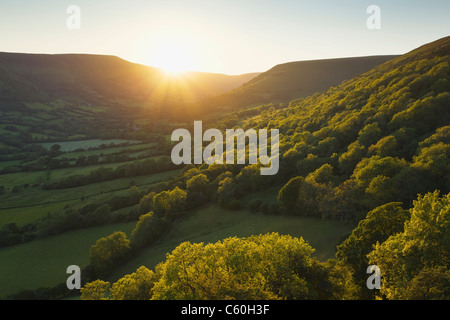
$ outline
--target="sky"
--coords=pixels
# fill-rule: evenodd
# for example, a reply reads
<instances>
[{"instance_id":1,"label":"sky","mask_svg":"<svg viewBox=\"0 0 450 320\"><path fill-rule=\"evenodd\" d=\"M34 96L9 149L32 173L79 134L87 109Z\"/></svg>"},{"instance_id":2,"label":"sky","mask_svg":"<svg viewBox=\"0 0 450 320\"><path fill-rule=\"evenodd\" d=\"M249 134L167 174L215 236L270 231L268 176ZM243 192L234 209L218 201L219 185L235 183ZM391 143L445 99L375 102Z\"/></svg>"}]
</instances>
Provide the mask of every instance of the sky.
<instances>
[{"instance_id":1,"label":"sky","mask_svg":"<svg viewBox=\"0 0 450 320\"><path fill-rule=\"evenodd\" d=\"M293 61L406 53L424 44L450 35L450 0L418 0L310 0L125 0L42 0L38 1L22 0L0 0L0 51L7 52L42 53L82 53L115 55L132 62L169 69L176 71L189 70L229 74L241 74L251 72L263 72L278 64ZM379 20L374 20L374 12L366 12L370 5L377 5L379 9ZM368 28L367 20L379 22L379 29ZM79 11L68 10L74 4Z\"/></svg>"}]
</instances>

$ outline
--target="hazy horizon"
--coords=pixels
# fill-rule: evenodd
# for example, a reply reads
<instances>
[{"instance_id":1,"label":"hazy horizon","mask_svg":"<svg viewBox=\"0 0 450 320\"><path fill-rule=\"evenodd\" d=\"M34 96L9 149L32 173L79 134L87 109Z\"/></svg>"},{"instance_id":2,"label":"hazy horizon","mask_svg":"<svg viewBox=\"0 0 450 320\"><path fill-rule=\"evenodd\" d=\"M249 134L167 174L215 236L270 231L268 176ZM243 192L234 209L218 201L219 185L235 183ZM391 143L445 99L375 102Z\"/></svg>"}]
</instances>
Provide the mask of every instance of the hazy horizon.
<instances>
[{"instance_id":1,"label":"hazy horizon","mask_svg":"<svg viewBox=\"0 0 450 320\"><path fill-rule=\"evenodd\" d=\"M319 61L327 60L350 59L357 58L391 56L400 56L396 54L388 54L384 55L380 54L380 55L353 56L346 57L342 57L319 59L298 60L294 61L287 61L276 64L272 66L265 70L258 70L237 74L232 74L221 72L213 72L193 70L186 70L182 72L187 73L192 72L199 73L220 74L232 76L236 76L255 73L263 73L273 68L278 65L282 65L292 63L300 62ZM133 63L157 69L164 71L164 68L131 61L119 56L110 54L84 53L73 53L69 52L65 53L53 53L31 52L14 52L0 51L0 53L13 54L19 54L42 55L83 55L106 56L117 57L117 58Z\"/></svg>"},{"instance_id":2,"label":"hazy horizon","mask_svg":"<svg viewBox=\"0 0 450 320\"><path fill-rule=\"evenodd\" d=\"M450 34L450 23L446 14L450 9L450 3L410 1L398 1L394 3L384 0L375 2L380 7L381 29L371 30L365 24L370 15L366 10L373 2L348 0L337 3L332 1L293 1L255 0L239 1L235 0L210 2L202 0L184 1L145 1L141 0L119 1L59 1L57 5L52 1L46 0L35 3L18 0L0 6L0 36L2 40L0 51L10 52L56 54L75 53L114 55L129 61L159 68L228 74L240 74L265 71L278 64L297 61L381 55L393 55L404 54L425 43L431 42ZM70 30L66 25L71 13L66 11L73 4L80 9L80 29Z\"/></svg>"}]
</instances>

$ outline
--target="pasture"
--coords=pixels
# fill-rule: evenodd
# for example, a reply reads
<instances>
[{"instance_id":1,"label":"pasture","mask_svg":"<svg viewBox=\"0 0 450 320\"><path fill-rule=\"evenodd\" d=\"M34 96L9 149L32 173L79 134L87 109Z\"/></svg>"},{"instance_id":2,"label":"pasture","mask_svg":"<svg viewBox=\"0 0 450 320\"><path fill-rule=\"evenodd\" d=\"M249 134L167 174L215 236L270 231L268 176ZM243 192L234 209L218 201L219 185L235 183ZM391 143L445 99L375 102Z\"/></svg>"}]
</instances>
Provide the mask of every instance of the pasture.
<instances>
[{"instance_id":1,"label":"pasture","mask_svg":"<svg viewBox=\"0 0 450 320\"><path fill-rule=\"evenodd\" d=\"M65 282L68 276L65 271L69 265L77 265L82 268L90 263L90 247L100 238L108 235L116 231L122 231L129 234L135 226L136 222L128 222L72 231L58 235L22 244L4 248L0 248L0 297L17 292L23 289L35 289L41 287L52 287L62 282Z\"/></svg>"}]
</instances>

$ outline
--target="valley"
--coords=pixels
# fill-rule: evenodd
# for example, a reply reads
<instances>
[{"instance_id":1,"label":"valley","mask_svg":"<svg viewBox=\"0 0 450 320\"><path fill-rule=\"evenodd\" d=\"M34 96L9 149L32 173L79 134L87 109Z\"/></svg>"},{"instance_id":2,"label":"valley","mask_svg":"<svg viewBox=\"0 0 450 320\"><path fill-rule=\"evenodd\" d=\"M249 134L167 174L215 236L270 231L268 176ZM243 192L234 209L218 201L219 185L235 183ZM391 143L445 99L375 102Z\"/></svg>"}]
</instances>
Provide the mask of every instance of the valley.
<instances>
[{"instance_id":1,"label":"valley","mask_svg":"<svg viewBox=\"0 0 450 320\"><path fill-rule=\"evenodd\" d=\"M137 299L269 298L274 299L374 299L374 294L365 287L365 269L370 262L395 272L407 266L411 271L406 279L391 278L376 298L401 299L421 294L411 289L428 272L442 278L447 277L449 192L450 188L450 37L421 46L404 55L310 61L278 65L266 72L234 76L211 74L191 74L185 79L198 90L188 93L152 69L110 56L0 54L0 297L4 299L45 299L125 297ZM260 175L263 163L211 163L192 161L174 164L170 157L175 144L169 137L177 128L191 128L195 120L203 120L204 129L215 128L223 134L227 129L279 130L279 141L268 148L280 154L279 170L273 175ZM80 265L86 290L71 292L65 285L67 265ZM428 252L421 264L414 263L418 255ZM396 264L389 259L397 254ZM126 280L133 285L121 287ZM165 82L172 85L157 89Z\"/></svg>"}]
</instances>

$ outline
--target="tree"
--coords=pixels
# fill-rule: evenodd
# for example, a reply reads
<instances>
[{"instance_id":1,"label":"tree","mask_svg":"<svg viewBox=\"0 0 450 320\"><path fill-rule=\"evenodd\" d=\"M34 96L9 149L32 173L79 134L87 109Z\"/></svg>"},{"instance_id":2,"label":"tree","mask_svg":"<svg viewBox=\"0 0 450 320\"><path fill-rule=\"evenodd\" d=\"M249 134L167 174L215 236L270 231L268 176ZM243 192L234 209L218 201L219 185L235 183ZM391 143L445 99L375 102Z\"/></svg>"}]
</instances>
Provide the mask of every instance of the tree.
<instances>
[{"instance_id":1,"label":"tree","mask_svg":"<svg viewBox=\"0 0 450 320\"><path fill-rule=\"evenodd\" d=\"M387 177L392 178L404 168L408 166L407 162L403 159L388 157L383 158L378 156L374 156L370 158L366 158L359 162L354 171L352 175L356 182L360 187L367 188L370 184L373 179L379 176L383 176Z\"/></svg>"},{"instance_id":2,"label":"tree","mask_svg":"<svg viewBox=\"0 0 450 320\"><path fill-rule=\"evenodd\" d=\"M440 142L427 147L423 147L420 151L419 155L414 157L412 167L422 169L427 171L427 180L431 180L434 187L444 192L448 192L450 187L449 180L450 182L450 144Z\"/></svg>"},{"instance_id":3,"label":"tree","mask_svg":"<svg viewBox=\"0 0 450 320\"><path fill-rule=\"evenodd\" d=\"M185 209L186 204L187 192L183 190L176 186L172 191L163 191L155 195L153 199L153 208L156 214L161 214L171 212L175 212L180 211Z\"/></svg>"},{"instance_id":4,"label":"tree","mask_svg":"<svg viewBox=\"0 0 450 320\"><path fill-rule=\"evenodd\" d=\"M318 198L321 188L316 184L306 180L302 177L298 176L289 180L287 184L280 189L277 199L281 209L286 213L308 216L320 215Z\"/></svg>"},{"instance_id":5,"label":"tree","mask_svg":"<svg viewBox=\"0 0 450 320\"><path fill-rule=\"evenodd\" d=\"M393 202L378 207L368 213L366 218L360 221L358 225L352 232L350 236L338 246L336 255L337 259L352 268L356 283L364 283L364 278L366 278L366 270L369 263L367 255L372 251L374 244L383 242L391 236L403 231L405 222L409 219L410 215L408 211L402 208L402 203L397 202ZM365 291L366 296L370 296L369 292Z\"/></svg>"},{"instance_id":6,"label":"tree","mask_svg":"<svg viewBox=\"0 0 450 320\"><path fill-rule=\"evenodd\" d=\"M162 191L154 196L153 201L153 208L155 212L155 213L160 214L167 212L170 210L170 191Z\"/></svg>"},{"instance_id":7,"label":"tree","mask_svg":"<svg viewBox=\"0 0 450 320\"><path fill-rule=\"evenodd\" d=\"M442 267L439 272L440 276L435 279L442 279L442 274L446 274L450 261L450 193L439 198L439 192L435 191L418 197L414 203L414 207L410 209L411 217L405 224L403 232L393 235L383 242L376 244L373 251L368 254L369 264L374 264L380 267L383 277L383 282L380 293L390 299L404 299L411 293L407 290L423 280L424 274L429 273L425 268L433 268ZM428 283L428 286L441 287L438 283L433 285Z\"/></svg>"},{"instance_id":8,"label":"tree","mask_svg":"<svg viewBox=\"0 0 450 320\"><path fill-rule=\"evenodd\" d=\"M210 193L208 189L209 184L209 180L205 174L199 174L186 181L187 200L187 204L188 203L190 207L194 207L198 205L206 202L209 198Z\"/></svg>"},{"instance_id":9,"label":"tree","mask_svg":"<svg viewBox=\"0 0 450 320\"><path fill-rule=\"evenodd\" d=\"M359 133L358 141L362 146L367 147L368 147L373 144L381 138L382 133L378 122L374 122L374 123L367 124Z\"/></svg>"},{"instance_id":10,"label":"tree","mask_svg":"<svg viewBox=\"0 0 450 320\"><path fill-rule=\"evenodd\" d=\"M219 204L220 205L224 207L228 207L232 200L236 198L237 192L237 187L233 178L229 177L225 177L224 179L219 182L219 185L216 194L216 199Z\"/></svg>"},{"instance_id":11,"label":"tree","mask_svg":"<svg viewBox=\"0 0 450 320\"><path fill-rule=\"evenodd\" d=\"M140 216L138 221L136 225L131 234L131 243L133 247L140 248L144 247L148 245L160 235L163 228L163 222L152 212Z\"/></svg>"},{"instance_id":12,"label":"tree","mask_svg":"<svg viewBox=\"0 0 450 320\"><path fill-rule=\"evenodd\" d=\"M101 225L111 221L111 207L107 204L103 204L105 205L101 206L93 211L94 212L89 212L86 216L86 223L88 226L92 226Z\"/></svg>"},{"instance_id":13,"label":"tree","mask_svg":"<svg viewBox=\"0 0 450 320\"><path fill-rule=\"evenodd\" d=\"M356 166L361 160L365 156L366 148L357 141L355 141L348 146L347 152L343 153L339 158L339 167L341 171L345 174L351 174Z\"/></svg>"},{"instance_id":14,"label":"tree","mask_svg":"<svg viewBox=\"0 0 450 320\"><path fill-rule=\"evenodd\" d=\"M176 212L181 211L185 209L187 194L187 192L183 190L178 187L175 187L170 193L170 211L172 212Z\"/></svg>"},{"instance_id":15,"label":"tree","mask_svg":"<svg viewBox=\"0 0 450 320\"><path fill-rule=\"evenodd\" d=\"M126 275L113 284L110 290L112 300L147 300L151 299L152 295L152 290L155 282L157 278L154 272L150 270L143 266L140 266L136 272L128 275Z\"/></svg>"},{"instance_id":16,"label":"tree","mask_svg":"<svg viewBox=\"0 0 450 320\"><path fill-rule=\"evenodd\" d=\"M318 169L308 175L307 180L311 180L317 183L322 184L327 184L331 183L335 181L335 178L333 174L333 166L327 163L323 165Z\"/></svg>"},{"instance_id":17,"label":"tree","mask_svg":"<svg viewBox=\"0 0 450 320\"><path fill-rule=\"evenodd\" d=\"M109 236L100 238L90 249L90 260L95 273L99 276L104 276L110 273L116 265L124 262L130 257L131 251L130 242L127 238L125 233L120 231L121 232L115 232Z\"/></svg>"},{"instance_id":18,"label":"tree","mask_svg":"<svg viewBox=\"0 0 450 320\"><path fill-rule=\"evenodd\" d=\"M288 212L296 207L298 196L299 189L304 181L303 177L298 176L289 180L280 190L278 194L277 200L283 210Z\"/></svg>"},{"instance_id":19,"label":"tree","mask_svg":"<svg viewBox=\"0 0 450 320\"><path fill-rule=\"evenodd\" d=\"M153 204L154 198L156 195L156 193L154 192L150 192L142 197L139 202L138 208L139 214L144 214L149 212L153 210Z\"/></svg>"},{"instance_id":20,"label":"tree","mask_svg":"<svg viewBox=\"0 0 450 320\"><path fill-rule=\"evenodd\" d=\"M370 146L368 150L370 156L371 155L377 155L381 157L393 156L397 156L397 151L398 145L395 137L391 135L381 139L375 144Z\"/></svg>"},{"instance_id":21,"label":"tree","mask_svg":"<svg viewBox=\"0 0 450 320\"><path fill-rule=\"evenodd\" d=\"M87 283L82 287L80 291L81 293L81 299L84 300L105 300L109 299L106 296L110 287L110 283L102 280L95 280L95 281L88 283Z\"/></svg>"},{"instance_id":22,"label":"tree","mask_svg":"<svg viewBox=\"0 0 450 320\"><path fill-rule=\"evenodd\" d=\"M181 244L167 256L166 261L156 268L156 272L159 276L159 280L153 287L153 299L211 299L215 300L232 299L324 299L332 297L334 288L329 279L329 274L326 268L310 257L314 250L302 239L273 233L245 238L228 238L213 244L206 244L201 243L193 244L186 242Z\"/></svg>"},{"instance_id":23,"label":"tree","mask_svg":"<svg viewBox=\"0 0 450 320\"><path fill-rule=\"evenodd\" d=\"M58 144L53 144L50 148L50 152L51 156L56 156L61 153L60 150L61 150L61 146Z\"/></svg>"},{"instance_id":24,"label":"tree","mask_svg":"<svg viewBox=\"0 0 450 320\"><path fill-rule=\"evenodd\" d=\"M442 266L437 266L435 267L427 267L421 270L419 274L412 279L409 284L404 293L405 300L448 300L450 297L450 270Z\"/></svg>"},{"instance_id":25,"label":"tree","mask_svg":"<svg viewBox=\"0 0 450 320\"><path fill-rule=\"evenodd\" d=\"M86 165L86 157L84 156L79 156L76 161L75 164L77 166L82 166Z\"/></svg>"},{"instance_id":26,"label":"tree","mask_svg":"<svg viewBox=\"0 0 450 320\"><path fill-rule=\"evenodd\" d=\"M206 188L209 182L208 177L204 174L199 174L195 176L186 181L186 188L188 192L190 192L201 193L206 191Z\"/></svg>"}]
</instances>

